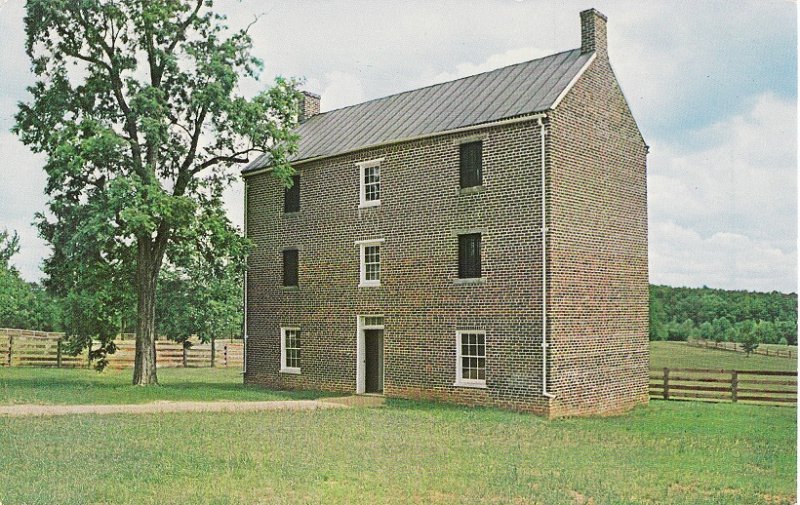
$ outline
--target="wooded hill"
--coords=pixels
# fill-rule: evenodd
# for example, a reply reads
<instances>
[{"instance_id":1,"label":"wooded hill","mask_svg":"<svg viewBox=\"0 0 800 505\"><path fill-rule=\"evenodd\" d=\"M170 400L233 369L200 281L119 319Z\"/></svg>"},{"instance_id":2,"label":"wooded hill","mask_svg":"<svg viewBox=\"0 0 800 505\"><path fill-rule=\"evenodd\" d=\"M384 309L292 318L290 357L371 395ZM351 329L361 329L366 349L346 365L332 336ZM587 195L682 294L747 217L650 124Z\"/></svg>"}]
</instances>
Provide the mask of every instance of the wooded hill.
<instances>
[{"instance_id":1,"label":"wooded hill","mask_svg":"<svg viewBox=\"0 0 800 505\"><path fill-rule=\"evenodd\" d=\"M769 293L701 288L678 288L660 285L650 285L650 340L686 340L690 338L704 338L710 340L741 342L752 334L759 343L797 344L797 293L786 294L773 291Z\"/></svg>"}]
</instances>

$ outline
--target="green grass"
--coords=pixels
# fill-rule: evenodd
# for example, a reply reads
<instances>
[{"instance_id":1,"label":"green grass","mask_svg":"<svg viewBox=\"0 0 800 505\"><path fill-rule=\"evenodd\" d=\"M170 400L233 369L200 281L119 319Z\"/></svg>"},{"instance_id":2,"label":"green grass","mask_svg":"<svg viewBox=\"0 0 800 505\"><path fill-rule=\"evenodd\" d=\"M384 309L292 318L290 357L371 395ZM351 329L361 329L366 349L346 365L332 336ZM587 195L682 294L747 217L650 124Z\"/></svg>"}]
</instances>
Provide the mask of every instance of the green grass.
<instances>
[{"instance_id":1,"label":"green grass","mask_svg":"<svg viewBox=\"0 0 800 505\"><path fill-rule=\"evenodd\" d=\"M751 354L748 358L745 354L730 351L702 348L690 346L683 342L651 342L650 348L651 354L651 368L701 368L751 370L776 370L797 371L797 359Z\"/></svg>"},{"instance_id":2,"label":"green grass","mask_svg":"<svg viewBox=\"0 0 800 505\"><path fill-rule=\"evenodd\" d=\"M387 407L301 412L221 413L0 418L0 502L4 504L310 504L365 503L620 504L795 504L797 408L655 401L621 417L549 420L491 409L472 409L436 404L389 400ZM320 397L322 393L288 393L243 386L237 369L161 369L158 374L163 386L148 388L130 386L131 370L97 373L91 370L18 368L0 370L0 404L140 403L158 400L263 400ZM679 343L657 342L650 347L654 367L796 369L796 360L699 349Z\"/></svg>"},{"instance_id":3,"label":"green grass","mask_svg":"<svg viewBox=\"0 0 800 505\"><path fill-rule=\"evenodd\" d=\"M762 350L767 349L771 351L775 350L786 351L792 351L793 353L797 353L799 347L795 345L770 344L761 343L758 349Z\"/></svg>"},{"instance_id":4,"label":"green grass","mask_svg":"<svg viewBox=\"0 0 800 505\"><path fill-rule=\"evenodd\" d=\"M11 504L371 504L489 503L494 504L787 504L795 502L796 458L796 409L790 408L657 401L620 417L546 421L538 417L489 409L474 409L394 400L385 408L290 412L94 416L90 415L46 418L0 418L0 503Z\"/></svg>"},{"instance_id":5,"label":"green grass","mask_svg":"<svg viewBox=\"0 0 800 505\"><path fill-rule=\"evenodd\" d=\"M17 404L129 404L168 400L175 401L213 401L220 400L243 401L260 401L317 398L325 394L317 392L279 392L266 390L259 387L242 385L241 370L236 368L163 368L158 371L160 387L140 387L131 385L132 370L107 370L102 373L86 369L20 368L0 368L0 405Z\"/></svg>"}]
</instances>

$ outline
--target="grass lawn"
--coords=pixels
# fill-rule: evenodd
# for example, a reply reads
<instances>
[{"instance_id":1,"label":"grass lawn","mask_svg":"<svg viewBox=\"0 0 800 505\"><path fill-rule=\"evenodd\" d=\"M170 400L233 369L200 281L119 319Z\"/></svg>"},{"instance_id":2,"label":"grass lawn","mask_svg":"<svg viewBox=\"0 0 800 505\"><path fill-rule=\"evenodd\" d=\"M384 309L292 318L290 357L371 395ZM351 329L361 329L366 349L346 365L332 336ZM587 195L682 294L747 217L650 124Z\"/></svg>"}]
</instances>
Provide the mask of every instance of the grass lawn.
<instances>
[{"instance_id":1,"label":"grass lawn","mask_svg":"<svg viewBox=\"0 0 800 505\"><path fill-rule=\"evenodd\" d=\"M390 400L385 408L245 413L208 413L0 418L0 504L238 504L463 503L575 505L628 504L790 504L796 502L796 408L658 401L621 416L608 418L543 420L539 417L496 410ZM161 387L147 388L130 386L131 370L103 372L71 369L14 368L0 370L0 404L140 403L159 400L266 400L320 397L322 393L287 393L242 386L238 369L160 369ZM681 343L657 342L651 346L652 366L796 370L796 360L693 348Z\"/></svg>"},{"instance_id":2,"label":"grass lawn","mask_svg":"<svg viewBox=\"0 0 800 505\"><path fill-rule=\"evenodd\" d=\"M384 408L295 412L81 416L42 418L0 418L0 502L7 504L362 504L385 503L408 504L476 503L509 504L795 504L796 458L796 409L789 408L655 401L626 415L609 418L546 420L533 416L488 409L475 409L393 400Z\"/></svg>"},{"instance_id":3,"label":"grass lawn","mask_svg":"<svg viewBox=\"0 0 800 505\"><path fill-rule=\"evenodd\" d=\"M650 348L651 356L651 368L701 368L751 370L772 370L797 371L797 359L752 354L748 357L743 353L713 349L707 349L690 346L683 342L651 342Z\"/></svg>"},{"instance_id":4,"label":"grass lawn","mask_svg":"<svg viewBox=\"0 0 800 505\"><path fill-rule=\"evenodd\" d=\"M241 372L239 368L163 368L158 370L160 387L140 387L131 385L132 370L107 370L102 373L86 369L19 368L0 368L0 405L17 404L110 404L143 403L164 400L210 401L221 400L244 401L260 401L317 398L325 394L312 392L276 392L253 386L243 386Z\"/></svg>"}]
</instances>

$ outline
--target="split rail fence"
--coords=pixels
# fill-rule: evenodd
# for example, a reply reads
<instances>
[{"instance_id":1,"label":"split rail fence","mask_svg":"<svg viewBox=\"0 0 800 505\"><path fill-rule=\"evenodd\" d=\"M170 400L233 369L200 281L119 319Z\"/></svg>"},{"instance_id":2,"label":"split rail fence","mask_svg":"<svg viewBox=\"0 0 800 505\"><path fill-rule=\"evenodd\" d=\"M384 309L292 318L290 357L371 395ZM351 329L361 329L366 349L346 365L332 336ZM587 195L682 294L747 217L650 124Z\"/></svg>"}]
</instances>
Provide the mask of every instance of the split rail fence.
<instances>
[{"instance_id":1,"label":"split rail fence","mask_svg":"<svg viewBox=\"0 0 800 505\"><path fill-rule=\"evenodd\" d=\"M745 353L746 351L742 348L740 344L732 342L718 342L699 339L687 341L687 345L709 349L715 349ZM752 351L752 354L757 354L766 356L792 358L798 358L797 351L787 347L787 349L779 349L767 347L759 347Z\"/></svg>"},{"instance_id":2,"label":"split rail fence","mask_svg":"<svg viewBox=\"0 0 800 505\"><path fill-rule=\"evenodd\" d=\"M89 359L89 349L85 350L75 357L67 353L63 333L10 329L0 329L0 366L18 367L22 366L72 368L89 368L92 364ZM156 346L158 367L241 367L243 358L243 347L241 341L216 340L212 361L211 344L195 344L185 349L182 344L169 341L157 341ZM135 343L131 340L116 340L116 353L107 356L110 368L133 368L135 352ZM92 343L95 348L100 343Z\"/></svg>"},{"instance_id":3,"label":"split rail fence","mask_svg":"<svg viewBox=\"0 0 800 505\"><path fill-rule=\"evenodd\" d=\"M764 404L797 404L797 371L724 370L681 368L664 368L650 370L649 390L651 399L678 400L695 400L717 402L742 402Z\"/></svg>"}]
</instances>

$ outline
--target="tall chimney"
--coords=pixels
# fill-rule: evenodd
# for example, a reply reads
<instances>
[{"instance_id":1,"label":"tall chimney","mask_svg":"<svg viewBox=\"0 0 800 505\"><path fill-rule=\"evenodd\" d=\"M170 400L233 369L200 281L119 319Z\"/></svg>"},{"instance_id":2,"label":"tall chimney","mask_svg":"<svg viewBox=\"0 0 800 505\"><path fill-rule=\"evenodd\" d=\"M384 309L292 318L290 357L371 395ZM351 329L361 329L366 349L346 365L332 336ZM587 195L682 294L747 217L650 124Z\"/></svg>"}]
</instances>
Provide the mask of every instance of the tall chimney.
<instances>
[{"instance_id":1,"label":"tall chimney","mask_svg":"<svg viewBox=\"0 0 800 505\"><path fill-rule=\"evenodd\" d=\"M607 56L607 31L606 29L607 17L596 9L593 8L580 12L581 22L581 53L586 53L595 52L600 56Z\"/></svg>"},{"instance_id":2,"label":"tall chimney","mask_svg":"<svg viewBox=\"0 0 800 505\"><path fill-rule=\"evenodd\" d=\"M321 96L307 91L301 91L303 97L301 105L299 121L302 122L320 113L320 104Z\"/></svg>"}]
</instances>

